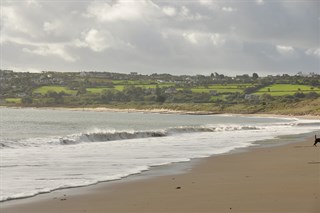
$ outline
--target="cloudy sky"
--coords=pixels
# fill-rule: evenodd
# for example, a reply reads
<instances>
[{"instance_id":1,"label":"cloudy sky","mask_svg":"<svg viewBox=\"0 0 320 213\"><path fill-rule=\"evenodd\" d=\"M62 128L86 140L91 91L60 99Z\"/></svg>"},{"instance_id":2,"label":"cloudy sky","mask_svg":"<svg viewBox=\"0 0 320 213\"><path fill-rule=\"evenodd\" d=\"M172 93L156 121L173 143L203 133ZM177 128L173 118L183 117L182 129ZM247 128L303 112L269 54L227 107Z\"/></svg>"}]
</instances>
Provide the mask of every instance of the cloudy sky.
<instances>
[{"instance_id":1,"label":"cloudy sky","mask_svg":"<svg viewBox=\"0 0 320 213\"><path fill-rule=\"evenodd\" d=\"M261 75L286 73L295 74L300 71L307 73L312 72L320 73L320 40L320 0L242 0L232 1L222 0L218 1L204 0L109 0L102 1L60 0L56 1L32 0L1 0L1 68L19 71L40 71L44 70L73 71L91 70L128 73L135 72L146 74L156 73L185 74L209 74L215 72L232 75L257 72Z\"/></svg>"}]
</instances>

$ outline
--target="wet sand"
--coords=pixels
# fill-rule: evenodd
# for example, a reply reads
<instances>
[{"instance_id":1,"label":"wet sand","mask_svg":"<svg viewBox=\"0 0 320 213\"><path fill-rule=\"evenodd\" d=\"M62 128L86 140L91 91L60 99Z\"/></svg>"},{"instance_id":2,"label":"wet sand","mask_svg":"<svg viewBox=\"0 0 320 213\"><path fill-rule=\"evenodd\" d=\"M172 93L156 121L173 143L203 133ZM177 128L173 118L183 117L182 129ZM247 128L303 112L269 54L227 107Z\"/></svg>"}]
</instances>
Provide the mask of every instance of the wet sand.
<instances>
[{"instance_id":1,"label":"wet sand","mask_svg":"<svg viewBox=\"0 0 320 213\"><path fill-rule=\"evenodd\" d=\"M110 212L144 212L148 213L167 212L247 212L286 212L313 213L320 212L320 143L317 148L312 146L313 138L309 138L305 141L276 147L260 148L253 148L248 151L211 157L201 160L184 174L171 174L163 176L148 178L132 178L127 180L110 183L103 183L87 187L59 191L26 199L1 203L0 213L12 212L35 213L39 212L43 213L62 212L68 213L79 212L101 213Z\"/></svg>"}]
</instances>

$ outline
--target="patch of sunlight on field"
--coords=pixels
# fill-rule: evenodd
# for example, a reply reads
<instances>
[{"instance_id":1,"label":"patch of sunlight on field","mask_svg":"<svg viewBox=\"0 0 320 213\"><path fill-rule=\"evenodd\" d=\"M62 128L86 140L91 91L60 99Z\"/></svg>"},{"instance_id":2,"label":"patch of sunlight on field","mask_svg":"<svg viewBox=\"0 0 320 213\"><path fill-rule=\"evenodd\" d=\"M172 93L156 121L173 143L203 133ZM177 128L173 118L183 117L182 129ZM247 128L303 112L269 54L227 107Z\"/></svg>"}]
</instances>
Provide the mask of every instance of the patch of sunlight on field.
<instances>
[{"instance_id":1,"label":"patch of sunlight on field","mask_svg":"<svg viewBox=\"0 0 320 213\"><path fill-rule=\"evenodd\" d=\"M67 94L74 95L78 92L76 90L72 90L67 88L68 87L58 86L43 86L41 87L40 87L34 90L33 93L38 93L42 95L44 95L50 91L59 93L61 92L65 92Z\"/></svg>"},{"instance_id":2,"label":"patch of sunlight on field","mask_svg":"<svg viewBox=\"0 0 320 213\"><path fill-rule=\"evenodd\" d=\"M278 96L293 95L298 92L302 92L306 94L311 92L315 92L319 94L320 94L320 89L317 87L313 87L309 85L305 85L289 84L276 84L272 85L262 88L254 94L262 95L260 94L268 94L272 96Z\"/></svg>"},{"instance_id":3,"label":"patch of sunlight on field","mask_svg":"<svg viewBox=\"0 0 320 213\"><path fill-rule=\"evenodd\" d=\"M19 104L21 103L21 98L7 98L4 100L8 103L12 103Z\"/></svg>"}]
</instances>

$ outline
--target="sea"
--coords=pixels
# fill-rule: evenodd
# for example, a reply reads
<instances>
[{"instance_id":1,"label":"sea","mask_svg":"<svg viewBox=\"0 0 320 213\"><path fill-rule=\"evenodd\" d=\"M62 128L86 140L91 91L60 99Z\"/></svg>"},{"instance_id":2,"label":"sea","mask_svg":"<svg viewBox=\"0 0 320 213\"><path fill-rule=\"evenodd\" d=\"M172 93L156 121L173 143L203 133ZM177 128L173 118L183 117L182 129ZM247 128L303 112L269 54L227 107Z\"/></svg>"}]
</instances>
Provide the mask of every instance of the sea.
<instances>
[{"instance_id":1,"label":"sea","mask_svg":"<svg viewBox=\"0 0 320 213\"><path fill-rule=\"evenodd\" d=\"M27 108L0 108L0 201L4 202L9 200L29 197L55 190L90 185L101 182L119 180L131 175L143 173L156 166L173 164L225 153L254 146L263 146L278 145L282 143L291 143L301 139L302 135L316 132L320 133L320 120L312 120L293 118L261 117L234 115L199 115L165 114L134 112L104 112L63 110Z\"/></svg>"}]
</instances>

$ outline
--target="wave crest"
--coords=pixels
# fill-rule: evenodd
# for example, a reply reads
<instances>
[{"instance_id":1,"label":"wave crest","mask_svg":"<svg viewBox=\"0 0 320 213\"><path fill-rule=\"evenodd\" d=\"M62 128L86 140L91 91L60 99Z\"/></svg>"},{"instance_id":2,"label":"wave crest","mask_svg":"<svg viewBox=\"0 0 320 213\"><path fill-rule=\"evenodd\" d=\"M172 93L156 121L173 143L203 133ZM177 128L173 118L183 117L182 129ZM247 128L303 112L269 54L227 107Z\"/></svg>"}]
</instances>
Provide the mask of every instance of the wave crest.
<instances>
[{"instance_id":1,"label":"wave crest","mask_svg":"<svg viewBox=\"0 0 320 213\"><path fill-rule=\"evenodd\" d=\"M156 137L163 137L167 135L165 132L157 131L119 131L111 132L101 131L103 132L85 133L79 135L81 136L73 137L65 137L60 139L60 143L64 145L71 144L73 144L83 142L98 142L111 141L129 139L141 138Z\"/></svg>"},{"instance_id":2,"label":"wave crest","mask_svg":"<svg viewBox=\"0 0 320 213\"><path fill-rule=\"evenodd\" d=\"M97 130L90 132L86 132L64 136L53 136L42 138L30 138L17 141L12 141L5 139L0 140L0 149L12 148L31 147L43 146L68 145L81 143L94 142L104 142L122 140L134 139L143 138L164 137L172 135L181 134L187 134L201 132L212 132L235 131L242 131L261 130L267 128L279 128L288 126L295 127L303 127L320 126L320 122L316 121L301 121L297 122L281 123L276 123L263 126L259 125L258 126L242 125L218 125L210 126L212 125L198 126L182 126L169 128L165 129L155 130L143 130L139 131L135 130L122 130L118 131L114 130Z\"/></svg>"},{"instance_id":3,"label":"wave crest","mask_svg":"<svg viewBox=\"0 0 320 213\"><path fill-rule=\"evenodd\" d=\"M135 139L140 138L163 137L171 135L180 134L192 133L201 132L212 132L244 130L256 130L261 128L253 126L228 126L208 127L204 126L194 127L190 127L180 126L182 127L167 128L169 129L161 130L137 131L100 131L88 133L83 133L79 135L68 136L60 139L60 143L63 145L74 144L84 142L102 142L120 140Z\"/></svg>"}]
</instances>

